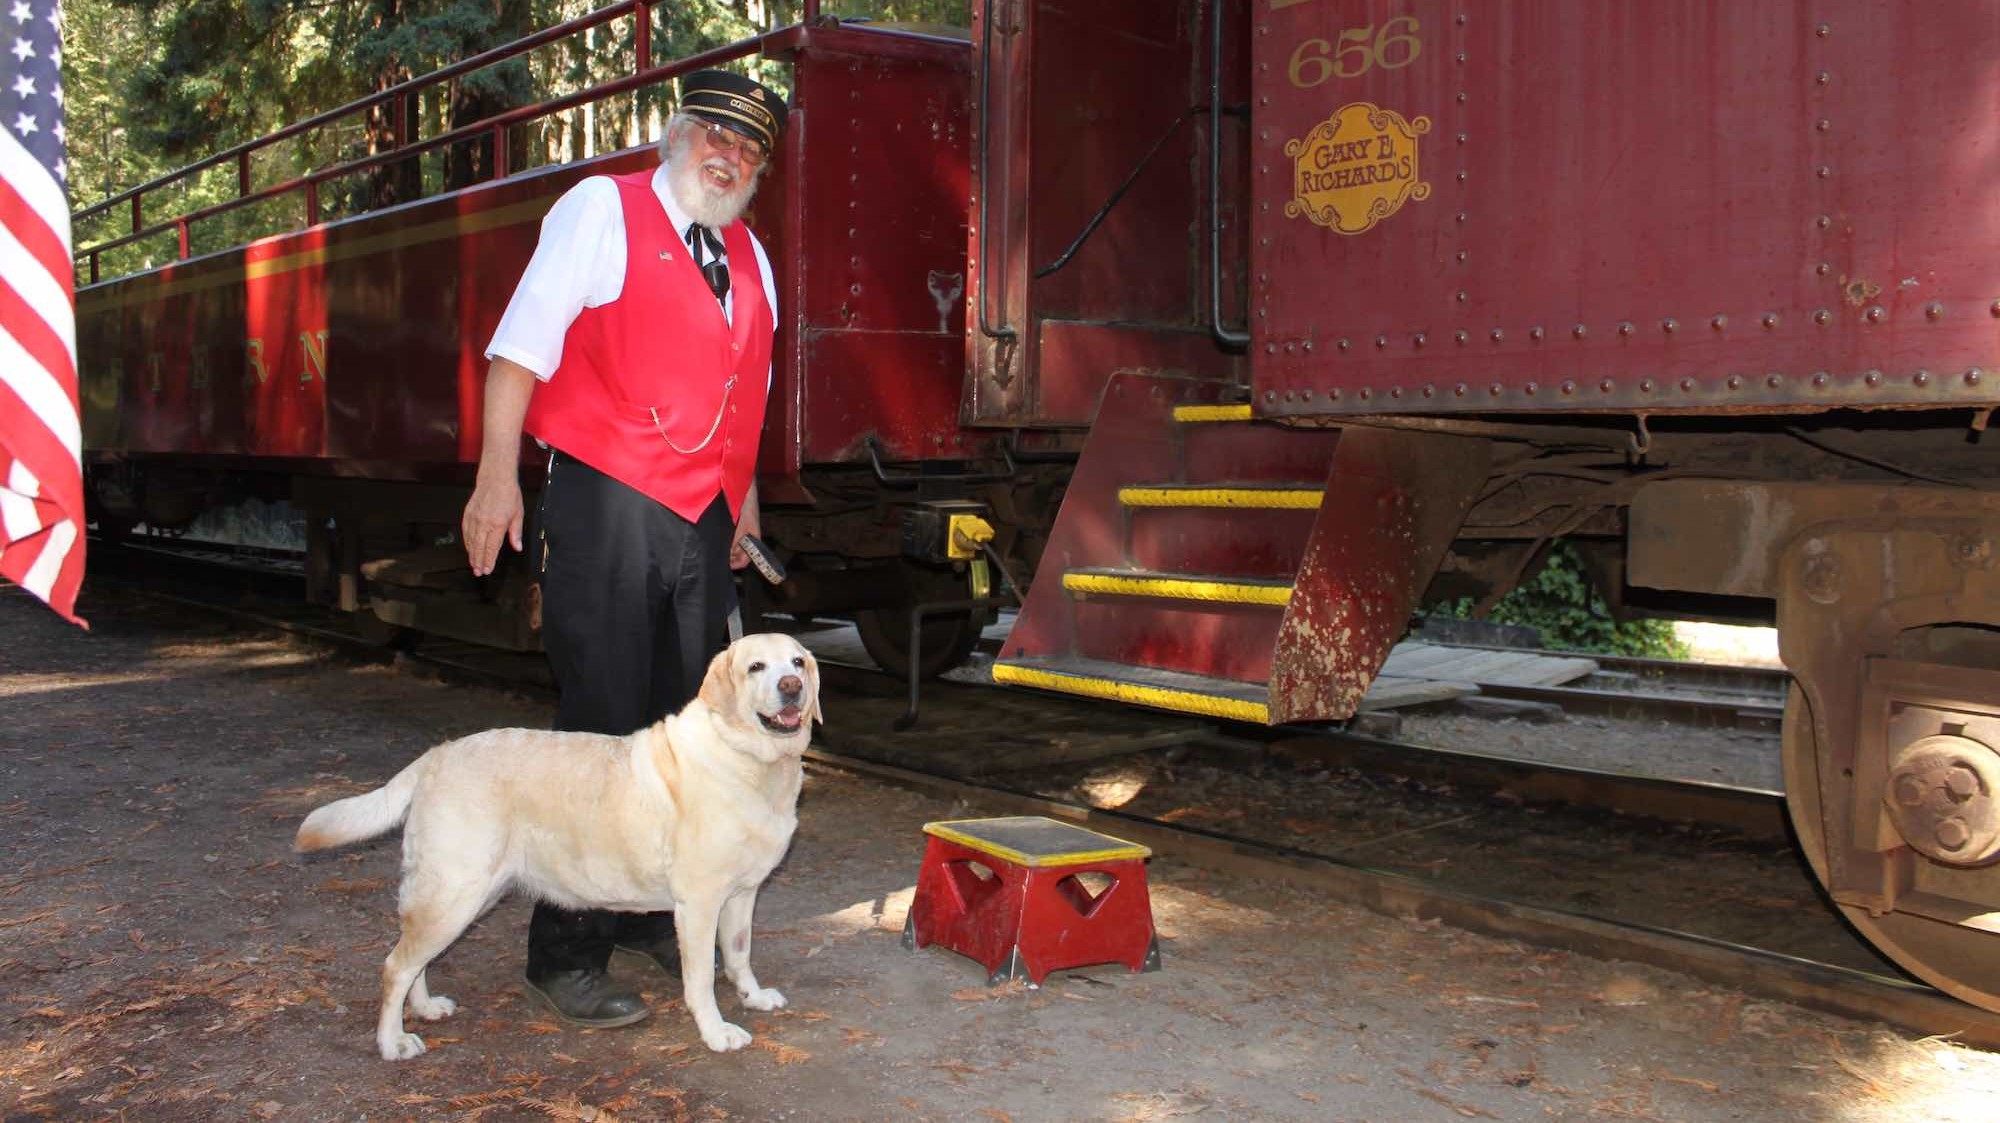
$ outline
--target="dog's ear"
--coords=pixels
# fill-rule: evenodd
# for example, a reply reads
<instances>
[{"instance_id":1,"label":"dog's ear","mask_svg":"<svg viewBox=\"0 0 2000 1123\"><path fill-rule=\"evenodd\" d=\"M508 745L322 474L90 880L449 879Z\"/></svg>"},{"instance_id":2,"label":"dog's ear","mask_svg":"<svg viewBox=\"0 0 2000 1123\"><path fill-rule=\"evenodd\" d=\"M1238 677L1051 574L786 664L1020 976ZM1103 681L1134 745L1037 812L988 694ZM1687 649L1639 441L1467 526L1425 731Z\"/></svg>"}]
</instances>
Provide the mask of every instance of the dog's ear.
<instances>
[{"instance_id":1,"label":"dog's ear","mask_svg":"<svg viewBox=\"0 0 2000 1123\"><path fill-rule=\"evenodd\" d=\"M821 679L816 659L810 651L804 651L806 677L811 700L812 720L819 725L825 725L820 693Z\"/></svg>"},{"instance_id":2,"label":"dog's ear","mask_svg":"<svg viewBox=\"0 0 2000 1123\"><path fill-rule=\"evenodd\" d=\"M711 660L698 693L697 698L715 711L721 713L733 713L736 685L734 677L730 672L732 648L726 648Z\"/></svg>"}]
</instances>

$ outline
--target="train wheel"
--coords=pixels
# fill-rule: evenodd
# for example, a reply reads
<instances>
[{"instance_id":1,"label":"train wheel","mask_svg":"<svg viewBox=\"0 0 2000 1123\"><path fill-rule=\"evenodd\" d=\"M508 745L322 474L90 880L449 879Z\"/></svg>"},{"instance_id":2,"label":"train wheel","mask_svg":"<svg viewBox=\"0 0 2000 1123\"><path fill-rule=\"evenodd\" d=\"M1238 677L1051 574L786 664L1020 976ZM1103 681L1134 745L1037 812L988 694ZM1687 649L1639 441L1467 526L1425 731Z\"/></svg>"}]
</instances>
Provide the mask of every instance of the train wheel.
<instances>
[{"instance_id":1,"label":"train wheel","mask_svg":"<svg viewBox=\"0 0 2000 1123\"><path fill-rule=\"evenodd\" d=\"M1875 912L1869 908L1835 901L1847 921L1882 954L1914 976L1963 1001L1990 1010L2000 1011L2000 932L1901 911ZM1788 807L1799 842L1818 880L1832 891L1822 794L1853 792L1851 776L1829 785L1821 775L1821 752L1805 693L1796 684L1790 691L1784 716L1782 752ZM1951 873L1993 876L1994 868ZM1912 880L1922 885L1922 874L1912 872ZM1923 865L1928 859L1915 855L1914 865ZM1879 720L1864 714L1863 721Z\"/></svg>"},{"instance_id":2,"label":"train wheel","mask_svg":"<svg viewBox=\"0 0 2000 1123\"><path fill-rule=\"evenodd\" d=\"M922 627L919 674L924 678L935 677L964 663L976 645L988 620L987 610L976 609L967 612L935 614L927 617ZM882 609L856 613L857 628L866 651L883 669L899 677L908 676L910 665L910 615L907 609Z\"/></svg>"}]
</instances>

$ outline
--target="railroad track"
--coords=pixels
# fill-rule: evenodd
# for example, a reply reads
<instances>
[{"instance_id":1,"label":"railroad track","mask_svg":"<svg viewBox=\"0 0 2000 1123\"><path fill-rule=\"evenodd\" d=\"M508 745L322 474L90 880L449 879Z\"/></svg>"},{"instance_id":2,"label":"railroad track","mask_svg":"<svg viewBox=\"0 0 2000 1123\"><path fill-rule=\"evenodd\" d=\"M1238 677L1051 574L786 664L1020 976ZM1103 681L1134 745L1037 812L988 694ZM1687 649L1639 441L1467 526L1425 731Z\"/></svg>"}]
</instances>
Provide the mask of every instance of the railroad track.
<instances>
[{"instance_id":1,"label":"railroad track","mask_svg":"<svg viewBox=\"0 0 2000 1123\"><path fill-rule=\"evenodd\" d=\"M886 732L902 698L902 685L875 671L826 660L827 682L842 694L835 735L809 754L811 767L866 777L1000 813L1035 813L1077 822L1146 844L1174 860L1226 874L1281 882L1389 915L1440 921L1475 932L1600 957L1653 965L1779 1000L1987 1047L2000 1047L2000 1017L1880 970L1815 960L1687 931L1478 892L1334 851L1107 808L1035 790L1032 770L994 776L957 766L936 744L966 742L966 728ZM1418 781L1507 791L1516 800L1603 806L1668 818L1702 807L1705 819L1774 834L1783 810L1777 794L1530 766L1517 761L1439 753L1351 735L1314 731L1306 737L1317 763L1359 769L1389 769ZM1247 758L1266 751L1284 731L1217 725L1165 714L1121 719L1107 728L1105 707L961 683L932 683L926 704L933 712L973 711L968 725L995 732L1009 724L979 710L996 705L1058 713L1071 766L1142 752L1200 751ZM251 626L280 629L378 660L390 654L344 629L338 615L261 595L237 582L222 596L190 580L159 581L158 565L149 565L147 596L226 615ZM539 694L552 691L539 658L428 640L392 658L456 679ZM1838 924L1830 908L1820 921ZM1436 824L1399 833L1423 834Z\"/></svg>"}]
</instances>

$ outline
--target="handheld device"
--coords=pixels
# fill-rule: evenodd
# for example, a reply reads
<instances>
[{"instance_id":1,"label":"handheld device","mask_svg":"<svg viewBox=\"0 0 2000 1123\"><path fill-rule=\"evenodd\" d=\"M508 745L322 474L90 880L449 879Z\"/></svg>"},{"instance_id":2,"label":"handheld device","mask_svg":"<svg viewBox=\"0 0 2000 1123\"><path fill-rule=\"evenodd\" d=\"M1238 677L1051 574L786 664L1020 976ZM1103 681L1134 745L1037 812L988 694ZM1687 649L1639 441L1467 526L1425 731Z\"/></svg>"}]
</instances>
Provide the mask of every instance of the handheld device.
<instances>
[{"instance_id":1,"label":"handheld device","mask_svg":"<svg viewBox=\"0 0 2000 1123\"><path fill-rule=\"evenodd\" d=\"M738 541L753 566L763 577L766 581L774 585L782 583L786 576L785 568L772 551L755 535L746 534Z\"/></svg>"}]
</instances>

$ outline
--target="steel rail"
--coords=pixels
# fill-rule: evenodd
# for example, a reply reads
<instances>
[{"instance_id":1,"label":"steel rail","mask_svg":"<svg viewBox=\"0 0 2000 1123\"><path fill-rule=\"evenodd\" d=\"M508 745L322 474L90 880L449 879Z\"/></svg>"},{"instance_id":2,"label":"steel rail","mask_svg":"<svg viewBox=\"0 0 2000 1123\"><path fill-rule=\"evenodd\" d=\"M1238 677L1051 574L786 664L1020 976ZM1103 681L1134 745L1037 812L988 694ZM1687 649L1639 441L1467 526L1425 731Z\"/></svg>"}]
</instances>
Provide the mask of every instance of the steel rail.
<instances>
[{"instance_id":1,"label":"steel rail","mask_svg":"<svg viewBox=\"0 0 2000 1123\"><path fill-rule=\"evenodd\" d=\"M1463 930L1593 957L1645 964L1843 1017L1876 1021L1919 1034L1949 1036L1959 1043L1986 1048L2000 1047L2000 1014L1973 1007L1925 986L1673 930L1609 920L1441 887L1424 879L1299 850L1058 801L994 786L807 750L808 766L965 802L997 813L1042 815L1080 824L1149 846L1158 857L1229 875L1279 882L1390 917L1442 922Z\"/></svg>"}]
</instances>

